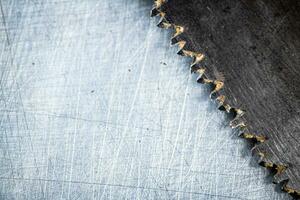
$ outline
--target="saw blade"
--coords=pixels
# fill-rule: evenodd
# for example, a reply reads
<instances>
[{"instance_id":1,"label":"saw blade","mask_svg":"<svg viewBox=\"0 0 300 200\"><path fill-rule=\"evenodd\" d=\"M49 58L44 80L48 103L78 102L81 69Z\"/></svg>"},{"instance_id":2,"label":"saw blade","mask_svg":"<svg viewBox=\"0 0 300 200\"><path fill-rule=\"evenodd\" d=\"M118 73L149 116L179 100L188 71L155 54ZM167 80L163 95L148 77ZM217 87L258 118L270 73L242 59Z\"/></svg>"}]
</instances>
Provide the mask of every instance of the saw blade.
<instances>
[{"instance_id":1,"label":"saw blade","mask_svg":"<svg viewBox=\"0 0 300 200\"><path fill-rule=\"evenodd\" d=\"M210 84L214 87L210 96L218 101L222 110L235 113L235 118L230 122L230 126L240 128L242 137L256 141L253 151L259 158L260 164L276 171L273 182L282 184L285 191L295 195L300 195L300 112L300 32L300 2L295 0L280 0L276 1L268 0L226 0L222 1L212 0L156 0L151 14L161 16L158 26L164 28L174 28L175 32L171 42L178 45L180 49L178 54L194 58L191 67L192 71L199 74L198 82Z\"/></svg>"}]
</instances>

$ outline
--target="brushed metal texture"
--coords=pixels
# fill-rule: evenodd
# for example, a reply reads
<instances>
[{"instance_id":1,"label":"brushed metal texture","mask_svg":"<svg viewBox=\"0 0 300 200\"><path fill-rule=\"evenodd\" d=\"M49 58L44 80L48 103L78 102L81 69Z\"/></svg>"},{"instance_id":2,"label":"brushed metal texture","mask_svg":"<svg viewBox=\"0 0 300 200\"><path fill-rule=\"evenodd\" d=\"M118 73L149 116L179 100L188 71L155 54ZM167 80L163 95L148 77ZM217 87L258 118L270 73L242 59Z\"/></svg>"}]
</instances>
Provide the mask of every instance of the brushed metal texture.
<instances>
[{"instance_id":1,"label":"brushed metal texture","mask_svg":"<svg viewBox=\"0 0 300 200\"><path fill-rule=\"evenodd\" d=\"M153 1L123 0L90 0L86 1L72 0L27 1L21 0L7 0L1 2L2 13L0 27L1 68L0 127L0 199L16 199L20 200L43 199L246 199L268 199L272 200L289 199L286 194L274 192L274 185L269 183L268 174L265 170L256 166L245 143L227 126L225 117L208 98L208 89L194 82L187 66L187 61L175 55L176 49L169 46L170 33L156 28L156 21L148 17Z\"/></svg>"}]
</instances>

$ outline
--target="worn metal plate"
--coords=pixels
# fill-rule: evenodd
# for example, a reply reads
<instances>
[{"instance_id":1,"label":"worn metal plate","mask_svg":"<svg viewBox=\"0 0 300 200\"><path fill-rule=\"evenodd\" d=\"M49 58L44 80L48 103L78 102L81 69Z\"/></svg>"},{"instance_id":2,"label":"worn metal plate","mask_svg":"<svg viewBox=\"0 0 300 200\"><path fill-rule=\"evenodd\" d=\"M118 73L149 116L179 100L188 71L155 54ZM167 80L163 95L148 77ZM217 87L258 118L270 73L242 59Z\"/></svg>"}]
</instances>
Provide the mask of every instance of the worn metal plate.
<instances>
[{"instance_id":1,"label":"worn metal plate","mask_svg":"<svg viewBox=\"0 0 300 200\"><path fill-rule=\"evenodd\" d=\"M291 0L276 1L268 0L257 0L253 1L241 0L237 1L233 0L218 1L204 0L200 1L171 0L167 1L157 1L152 14L160 14L162 18L159 25L163 27L174 27L177 31L172 41L181 47L180 54L195 57L197 63L192 68L203 76L198 81L213 84L215 88L212 95L216 97L227 111L234 109L238 117L230 124L242 128L244 138L255 138L258 142L254 150L261 158L262 164L277 171L274 182L285 182L284 189L291 193L300 192L300 73L300 5L299 1Z\"/></svg>"},{"instance_id":2,"label":"worn metal plate","mask_svg":"<svg viewBox=\"0 0 300 200\"><path fill-rule=\"evenodd\" d=\"M194 76L189 73L186 60L176 55L176 49L169 46L170 33L155 27L156 20L148 17L153 4L140 0L42 0L38 1L18 0L5 0L1 3L3 14L0 18L0 68L1 74L0 107L0 200L36 200L47 199L51 200L72 199L86 200L99 199L193 199L212 200L229 199L278 200L289 199L288 194L275 192L274 187L268 180L268 172L262 168L257 168L245 143L226 125L224 113L216 110L216 105L207 98L208 89L194 82Z\"/></svg>"}]
</instances>

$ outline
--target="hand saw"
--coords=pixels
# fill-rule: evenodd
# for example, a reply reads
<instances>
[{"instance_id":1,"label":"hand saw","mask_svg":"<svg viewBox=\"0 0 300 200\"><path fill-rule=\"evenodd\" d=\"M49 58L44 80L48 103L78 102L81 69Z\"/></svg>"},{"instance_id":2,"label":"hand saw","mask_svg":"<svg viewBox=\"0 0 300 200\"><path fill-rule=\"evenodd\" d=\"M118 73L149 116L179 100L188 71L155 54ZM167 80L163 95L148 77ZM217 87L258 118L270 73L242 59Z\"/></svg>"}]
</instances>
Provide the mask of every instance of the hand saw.
<instances>
[{"instance_id":1,"label":"hand saw","mask_svg":"<svg viewBox=\"0 0 300 200\"><path fill-rule=\"evenodd\" d=\"M171 44L177 44L180 49L178 54L194 58L191 67L192 72L199 74L198 82L209 84L213 86L211 97L217 100L221 109L234 114L235 116L230 125L241 130L241 136L255 142L253 149L254 154L258 156L260 164L275 171L274 178L274 183L281 183L284 190L296 196L300 194L300 54L300 1L294 0L224 0L220 1L214 0L155 0L152 16L159 15L161 18L158 26L164 28L173 28L175 33L171 40Z\"/></svg>"}]
</instances>

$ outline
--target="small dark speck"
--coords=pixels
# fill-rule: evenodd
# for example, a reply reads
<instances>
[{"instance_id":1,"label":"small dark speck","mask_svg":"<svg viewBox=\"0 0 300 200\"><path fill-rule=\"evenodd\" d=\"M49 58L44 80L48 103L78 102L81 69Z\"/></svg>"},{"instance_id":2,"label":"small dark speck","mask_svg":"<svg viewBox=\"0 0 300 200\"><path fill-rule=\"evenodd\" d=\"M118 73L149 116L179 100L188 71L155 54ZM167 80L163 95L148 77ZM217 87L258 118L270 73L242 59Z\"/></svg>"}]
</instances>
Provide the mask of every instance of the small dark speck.
<instances>
[{"instance_id":1,"label":"small dark speck","mask_svg":"<svg viewBox=\"0 0 300 200\"><path fill-rule=\"evenodd\" d=\"M32 64L33 65L35 65L34 61Z\"/></svg>"},{"instance_id":2,"label":"small dark speck","mask_svg":"<svg viewBox=\"0 0 300 200\"><path fill-rule=\"evenodd\" d=\"M128 72L131 72L131 69L128 69Z\"/></svg>"},{"instance_id":3,"label":"small dark speck","mask_svg":"<svg viewBox=\"0 0 300 200\"><path fill-rule=\"evenodd\" d=\"M230 13L230 9L232 9L228 6L224 8L223 11L223 12L228 13Z\"/></svg>"},{"instance_id":4,"label":"small dark speck","mask_svg":"<svg viewBox=\"0 0 300 200\"><path fill-rule=\"evenodd\" d=\"M165 62L160 62L160 64L167 65Z\"/></svg>"},{"instance_id":5,"label":"small dark speck","mask_svg":"<svg viewBox=\"0 0 300 200\"><path fill-rule=\"evenodd\" d=\"M141 143L141 140L139 140L139 143Z\"/></svg>"},{"instance_id":6,"label":"small dark speck","mask_svg":"<svg viewBox=\"0 0 300 200\"><path fill-rule=\"evenodd\" d=\"M250 48L253 50L257 49L256 48L256 46L251 46Z\"/></svg>"},{"instance_id":7,"label":"small dark speck","mask_svg":"<svg viewBox=\"0 0 300 200\"><path fill-rule=\"evenodd\" d=\"M146 128L146 130L149 130L149 128Z\"/></svg>"},{"instance_id":8,"label":"small dark speck","mask_svg":"<svg viewBox=\"0 0 300 200\"><path fill-rule=\"evenodd\" d=\"M95 91L96 90L91 90L91 93L94 93Z\"/></svg>"}]
</instances>

